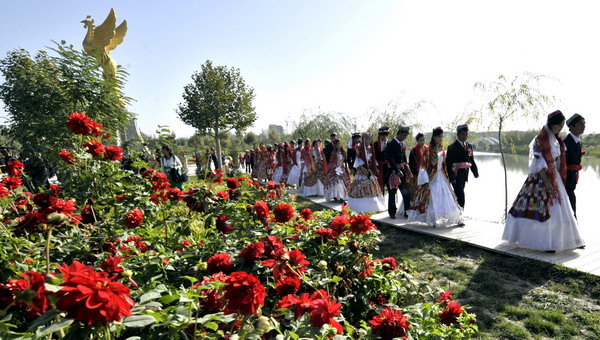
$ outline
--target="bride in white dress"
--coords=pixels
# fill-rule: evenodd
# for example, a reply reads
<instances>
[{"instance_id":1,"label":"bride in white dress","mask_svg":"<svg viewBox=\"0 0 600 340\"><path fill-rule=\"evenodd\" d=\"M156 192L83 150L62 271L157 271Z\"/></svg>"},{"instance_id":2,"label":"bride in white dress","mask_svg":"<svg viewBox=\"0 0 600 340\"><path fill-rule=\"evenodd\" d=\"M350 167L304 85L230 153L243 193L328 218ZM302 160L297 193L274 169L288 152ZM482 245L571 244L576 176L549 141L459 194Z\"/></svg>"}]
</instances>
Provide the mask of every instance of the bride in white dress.
<instances>
[{"instance_id":1,"label":"bride in white dress","mask_svg":"<svg viewBox=\"0 0 600 340\"><path fill-rule=\"evenodd\" d=\"M525 248L553 252L584 247L584 243L579 233L577 220L571 207L568 196L563 183L566 177L565 147L559 134L563 127L565 119L563 114L559 110L549 114L547 123L530 144L528 177L513 204L506 219L504 231L502 239Z\"/></svg>"},{"instance_id":2,"label":"bride in white dress","mask_svg":"<svg viewBox=\"0 0 600 340\"><path fill-rule=\"evenodd\" d=\"M362 140L358 148L358 154L354 162L353 167L357 171L353 179L348 197L348 203L350 210L363 213L384 211L388 208L378 181L378 174L379 168L374 153L373 138L371 134L367 132L362 134Z\"/></svg>"},{"instance_id":3,"label":"bride in white dress","mask_svg":"<svg viewBox=\"0 0 600 340\"><path fill-rule=\"evenodd\" d=\"M446 154L442 147L443 135L443 130L439 127L434 129L429 148L425 150L421 164L421 169L419 173L420 181L427 176L428 182L418 187L411 202L411 207L408 211L408 222L420 222L434 227L458 225L462 223L462 210L458 204L453 190L448 179L445 161L446 161Z\"/></svg>"}]
</instances>

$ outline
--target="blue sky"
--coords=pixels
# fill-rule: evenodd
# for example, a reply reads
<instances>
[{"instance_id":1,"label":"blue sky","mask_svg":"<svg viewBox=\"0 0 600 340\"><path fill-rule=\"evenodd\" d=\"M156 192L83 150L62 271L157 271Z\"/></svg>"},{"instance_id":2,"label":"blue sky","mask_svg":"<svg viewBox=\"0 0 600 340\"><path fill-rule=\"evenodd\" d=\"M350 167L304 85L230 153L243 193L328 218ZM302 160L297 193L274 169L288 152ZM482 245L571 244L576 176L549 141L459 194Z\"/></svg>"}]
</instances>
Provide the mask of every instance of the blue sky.
<instances>
[{"instance_id":1,"label":"blue sky","mask_svg":"<svg viewBox=\"0 0 600 340\"><path fill-rule=\"evenodd\" d=\"M119 23L125 18L130 26L125 41L110 55L130 73L125 92L136 100L129 108L138 115L140 129L152 134L158 124L170 126L180 136L189 136L195 131L179 121L175 112L185 85L191 82L191 76L208 58L216 64L238 67L247 83L255 89L258 119L253 130L259 132L270 124L292 125L303 110L344 112L363 125L365 113L372 107L382 108L390 101L399 99L408 104L422 99L430 103L421 114L425 128L442 125L473 106L478 99L473 89L474 82L491 80L501 74L511 75L526 71L554 76L561 81L548 89L562 101L556 106L568 115L577 112L588 118L588 132L595 131L600 120L595 113L600 74L598 40L600 24L596 17L600 6L592 1L359 1L352 0L258 1L12 1L3 3L0 15L0 58L13 48L21 47L33 52L52 45L51 40L65 40L80 48L85 32L81 22L89 13L99 25L114 6ZM517 122L514 127L538 128L542 124Z\"/></svg>"}]
</instances>

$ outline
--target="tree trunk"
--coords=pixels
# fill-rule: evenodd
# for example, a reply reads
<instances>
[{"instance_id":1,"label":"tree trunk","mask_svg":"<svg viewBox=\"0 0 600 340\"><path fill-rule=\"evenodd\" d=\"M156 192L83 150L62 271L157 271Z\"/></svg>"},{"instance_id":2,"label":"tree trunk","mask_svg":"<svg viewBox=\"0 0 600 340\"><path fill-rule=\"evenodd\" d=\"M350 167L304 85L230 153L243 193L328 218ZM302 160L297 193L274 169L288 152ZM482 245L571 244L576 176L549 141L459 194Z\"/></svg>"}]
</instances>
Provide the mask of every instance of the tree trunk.
<instances>
[{"instance_id":1,"label":"tree trunk","mask_svg":"<svg viewBox=\"0 0 600 340\"><path fill-rule=\"evenodd\" d=\"M215 133L215 139L217 158L217 165L216 163L217 168L222 169L222 157L221 153L220 136L220 132L218 128L218 127L214 129Z\"/></svg>"},{"instance_id":2,"label":"tree trunk","mask_svg":"<svg viewBox=\"0 0 600 340\"><path fill-rule=\"evenodd\" d=\"M508 196L507 181L507 172L504 151L503 152L502 135L502 129L503 121L504 120L500 119L499 126L498 137L499 145L501 156L504 173L504 183L505 199L504 210L503 221L506 221L507 215Z\"/></svg>"}]
</instances>

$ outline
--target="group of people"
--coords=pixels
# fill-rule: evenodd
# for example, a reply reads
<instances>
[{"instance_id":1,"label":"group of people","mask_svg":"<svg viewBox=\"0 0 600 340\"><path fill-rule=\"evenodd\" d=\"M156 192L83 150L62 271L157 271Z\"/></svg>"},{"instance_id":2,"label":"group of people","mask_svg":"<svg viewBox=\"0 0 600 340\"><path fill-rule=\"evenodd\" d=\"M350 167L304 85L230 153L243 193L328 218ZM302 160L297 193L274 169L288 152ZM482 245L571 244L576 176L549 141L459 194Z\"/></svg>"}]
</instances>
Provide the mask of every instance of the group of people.
<instances>
[{"instance_id":1,"label":"group of people","mask_svg":"<svg viewBox=\"0 0 600 340\"><path fill-rule=\"evenodd\" d=\"M473 154L473 145L468 142L469 128L464 123L456 128L456 140L445 149L443 144L444 132L440 127L433 129L429 143L425 144L425 137L421 132L415 136L416 144L407 155L406 139L410 132L409 127L400 126L393 138L389 139L390 131L389 127L380 127L376 141L370 132L353 134L346 149L335 133L331 133L331 141L322 147L321 140L304 139L256 148L244 161L251 160L250 169L254 178L285 183L299 188L305 196L323 195L326 199L347 203L351 210L359 212L381 212L386 210L392 220L402 215L409 222L420 222L434 227L451 226L464 226L465 187L471 173L476 178L480 175ZM576 114L567 121L570 132L563 142L559 134L565 123L565 117L559 110L550 114L544 127L530 144L529 175L511 208L505 224L503 239L523 247L551 252L585 247L578 230L575 190L581 165L582 148L580 138L585 128L585 121L581 115ZM385 195L387 190L387 208Z\"/></svg>"}]
</instances>

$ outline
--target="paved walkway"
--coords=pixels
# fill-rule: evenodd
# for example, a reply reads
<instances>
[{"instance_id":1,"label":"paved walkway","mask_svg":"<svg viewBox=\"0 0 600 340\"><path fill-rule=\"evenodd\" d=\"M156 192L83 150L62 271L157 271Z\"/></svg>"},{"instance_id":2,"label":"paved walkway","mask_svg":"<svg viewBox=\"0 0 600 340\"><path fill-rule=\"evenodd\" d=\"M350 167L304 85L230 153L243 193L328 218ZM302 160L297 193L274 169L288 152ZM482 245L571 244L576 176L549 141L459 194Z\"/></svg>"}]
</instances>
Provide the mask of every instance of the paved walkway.
<instances>
[{"instance_id":1,"label":"paved walkway","mask_svg":"<svg viewBox=\"0 0 600 340\"><path fill-rule=\"evenodd\" d=\"M600 276L600 227L590 226L586 229L582 228L580 232L586 244L586 248L554 253L549 253L521 248L515 245L511 245L501 240L504 225L500 224L465 218L465 227L434 228L421 224L409 223L401 216L391 220L387 212L382 212L372 216L373 220L401 229L412 231L441 238L459 240L471 245L484 249L513 256L524 257L561 265ZM342 205L338 202L328 202L322 197L303 197L321 205L333 209L340 210ZM298 190L289 190L293 194L301 196Z\"/></svg>"}]
</instances>

